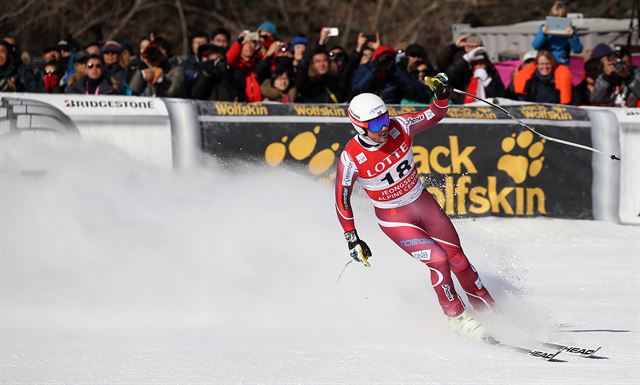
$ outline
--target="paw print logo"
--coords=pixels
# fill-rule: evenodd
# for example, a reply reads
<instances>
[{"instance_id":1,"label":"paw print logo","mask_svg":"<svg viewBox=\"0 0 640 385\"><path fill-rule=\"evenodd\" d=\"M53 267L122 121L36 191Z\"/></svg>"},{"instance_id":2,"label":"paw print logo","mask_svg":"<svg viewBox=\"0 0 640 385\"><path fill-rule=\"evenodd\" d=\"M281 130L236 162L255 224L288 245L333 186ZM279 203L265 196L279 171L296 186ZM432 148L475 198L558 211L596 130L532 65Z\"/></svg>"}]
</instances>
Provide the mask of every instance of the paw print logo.
<instances>
[{"instance_id":1,"label":"paw print logo","mask_svg":"<svg viewBox=\"0 0 640 385\"><path fill-rule=\"evenodd\" d=\"M519 184L525 181L527 176L532 177L539 175L542 169L544 158L540 156L544 149L545 140L543 139L534 143L534 136L532 132L528 131L523 131L516 135L515 133L510 136L503 139L501 143L502 150L506 153L498 160L497 169L506 172L512 178L515 183Z\"/></svg>"},{"instance_id":2,"label":"paw print logo","mask_svg":"<svg viewBox=\"0 0 640 385\"><path fill-rule=\"evenodd\" d=\"M297 161L303 161L309 158L308 169L312 175L318 176L323 174L332 168L336 158L336 152L340 147L340 143L334 143L328 148L323 149L312 155L316 148L318 142L317 136L320 132L320 126L316 126L313 130L299 133L289 141L287 136L282 137L280 142L276 142L269 144L265 150L265 159L267 164L272 167L279 166L286 158L288 153L291 157Z\"/></svg>"}]
</instances>

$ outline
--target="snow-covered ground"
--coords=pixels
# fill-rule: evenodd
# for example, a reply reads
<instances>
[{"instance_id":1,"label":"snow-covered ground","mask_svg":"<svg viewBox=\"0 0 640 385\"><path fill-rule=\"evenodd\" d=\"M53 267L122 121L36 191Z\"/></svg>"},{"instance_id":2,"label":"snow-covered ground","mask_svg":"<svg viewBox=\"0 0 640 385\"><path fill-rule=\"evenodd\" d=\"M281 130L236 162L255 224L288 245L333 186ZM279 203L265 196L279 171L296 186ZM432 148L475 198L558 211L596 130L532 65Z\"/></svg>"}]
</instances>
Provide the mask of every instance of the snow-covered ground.
<instances>
[{"instance_id":1,"label":"snow-covered ground","mask_svg":"<svg viewBox=\"0 0 640 385\"><path fill-rule=\"evenodd\" d=\"M596 359L583 359L563 353L558 358L565 362L547 362L464 339L454 334L441 314L423 266L400 251L377 227L372 210L364 197L354 197L359 233L373 249L372 268L350 264L337 284L336 280L349 256L333 208L332 188L285 169L258 170L250 166L213 165L201 170L169 172L134 161L115 150L97 145L32 149L15 144L2 149L0 161L0 275L1 281L0 384L547 384L636 384L640 382L640 227L593 221L488 218L455 220L464 248L498 302L499 314L478 315L498 337L508 342L534 347L537 340L603 347Z\"/></svg>"}]
</instances>

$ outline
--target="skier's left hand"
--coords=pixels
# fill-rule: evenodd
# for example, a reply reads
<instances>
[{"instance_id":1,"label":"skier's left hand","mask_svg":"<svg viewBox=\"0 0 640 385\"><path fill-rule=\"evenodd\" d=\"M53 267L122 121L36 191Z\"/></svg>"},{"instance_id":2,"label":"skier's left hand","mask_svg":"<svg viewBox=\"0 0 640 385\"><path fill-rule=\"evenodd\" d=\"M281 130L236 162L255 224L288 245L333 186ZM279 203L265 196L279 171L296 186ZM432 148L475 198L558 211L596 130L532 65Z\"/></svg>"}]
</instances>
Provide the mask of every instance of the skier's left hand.
<instances>
[{"instance_id":1,"label":"skier's left hand","mask_svg":"<svg viewBox=\"0 0 640 385\"><path fill-rule=\"evenodd\" d=\"M365 266L370 267L368 260L372 255L371 251L367 244L362 240L358 236L356 230L343 233L348 243L349 251L350 256L357 262L362 262Z\"/></svg>"},{"instance_id":2,"label":"skier's left hand","mask_svg":"<svg viewBox=\"0 0 640 385\"><path fill-rule=\"evenodd\" d=\"M426 85L430 88L435 95L437 99L448 99L450 91L450 86L448 82L448 77L445 72L441 72L433 77L425 77L424 81Z\"/></svg>"}]
</instances>

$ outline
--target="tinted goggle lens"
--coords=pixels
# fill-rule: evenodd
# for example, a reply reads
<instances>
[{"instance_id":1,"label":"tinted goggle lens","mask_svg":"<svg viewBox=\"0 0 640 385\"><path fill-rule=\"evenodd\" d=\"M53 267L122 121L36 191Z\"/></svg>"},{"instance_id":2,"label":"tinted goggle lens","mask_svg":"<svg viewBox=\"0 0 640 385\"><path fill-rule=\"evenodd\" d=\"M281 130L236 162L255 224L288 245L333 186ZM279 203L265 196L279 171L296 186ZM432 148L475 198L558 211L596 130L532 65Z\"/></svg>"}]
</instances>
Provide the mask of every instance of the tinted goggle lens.
<instances>
[{"instance_id":1,"label":"tinted goggle lens","mask_svg":"<svg viewBox=\"0 0 640 385\"><path fill-rule=\"evenodd\" d=\"M388 112L373 119L366 122L368 126L367 129L368 131L376 133L376 132L380 132L384 126L388 126L389 124L389 116Z\"/></svg>"}]
</instances>

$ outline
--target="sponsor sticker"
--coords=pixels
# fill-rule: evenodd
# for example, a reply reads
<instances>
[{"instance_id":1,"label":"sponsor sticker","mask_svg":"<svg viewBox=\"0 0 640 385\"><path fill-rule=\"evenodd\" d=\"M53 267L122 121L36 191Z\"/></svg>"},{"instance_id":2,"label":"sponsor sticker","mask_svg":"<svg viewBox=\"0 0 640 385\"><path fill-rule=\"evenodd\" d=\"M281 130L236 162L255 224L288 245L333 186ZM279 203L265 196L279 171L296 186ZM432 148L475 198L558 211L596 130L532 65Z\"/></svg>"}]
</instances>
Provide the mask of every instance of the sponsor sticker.
<instances>
[{"instance_id":1,"label":"sponsor sticker","mask_svg":"<svg viewBox=\"0 0 640 385\"><path fill-rule=\"evenodd\" d=\"M400 134L399 130L397 128L393 128L389 133L389 134L393 139L397 138Z\"/></svg>"},{"instance_id":2,"label":"sponsor sticker","mask_svg":"<svg viewBox=\"0 0 640 385\"><path fill-rule=\"evenodd\" d=\"M425 111L424 115L426 116L427 120L430 120L435 117L435 115L432 110L429 109Z\"/></svg>"},{"instance_id":3,"label":"sponsor sticker","mask_svg":"<svg viewBox=\"0 0 640 385\"><path fill-rule=\"evenodd\" d=\"M358 164L364 164L362 163L366 162L367 158L365 154L361 152L357 156L356 154L356 159L358 162Z\"/></svg>"},{"instance_id":4,"label":"sponsor sticker","mask_svg":"<svg viewBox=\"0 0 640 385\"><path fill-rule=\"evenodd\" d=\"M417 238L413 239L401 240L400 243L401 246L408 247L418 245L423 245L432 244L436 243L431 239L425 238Z\"/></svg>"},{"instance_id":5,"label":"sponsor sticker","mask_svg":"<svg viewBox=\"0 0 640 385\"><path fill-rule=\"evenodd\" d=\"M421 251L412 252L411 255L416 259L420 261L429 261L431 258L431 250L419 250Z\"/></svg>"},{"instance_id":6,"label":"sponsor sticker","mask_svg":"<svg viewBox=\"0 0 640 385\"><path fill-rule=\"evenodd\" d=\"M483 286L482 282L480 278L478 278L475 282L475 284L478 289L482 289L483 287Z\"/></svg>"},{"instance_id":7,"label":"sponsor sticker","mask_svg":"<svg viewBox=\"0 0 640 385\"><path fill-rule=\"evenodd\" d=\"M454 299L453 295L452 295L450 286L447 284L445 284L440 287L442 287L447 298L449 302L453 301Z\"/></svg>"}]
</instances>

